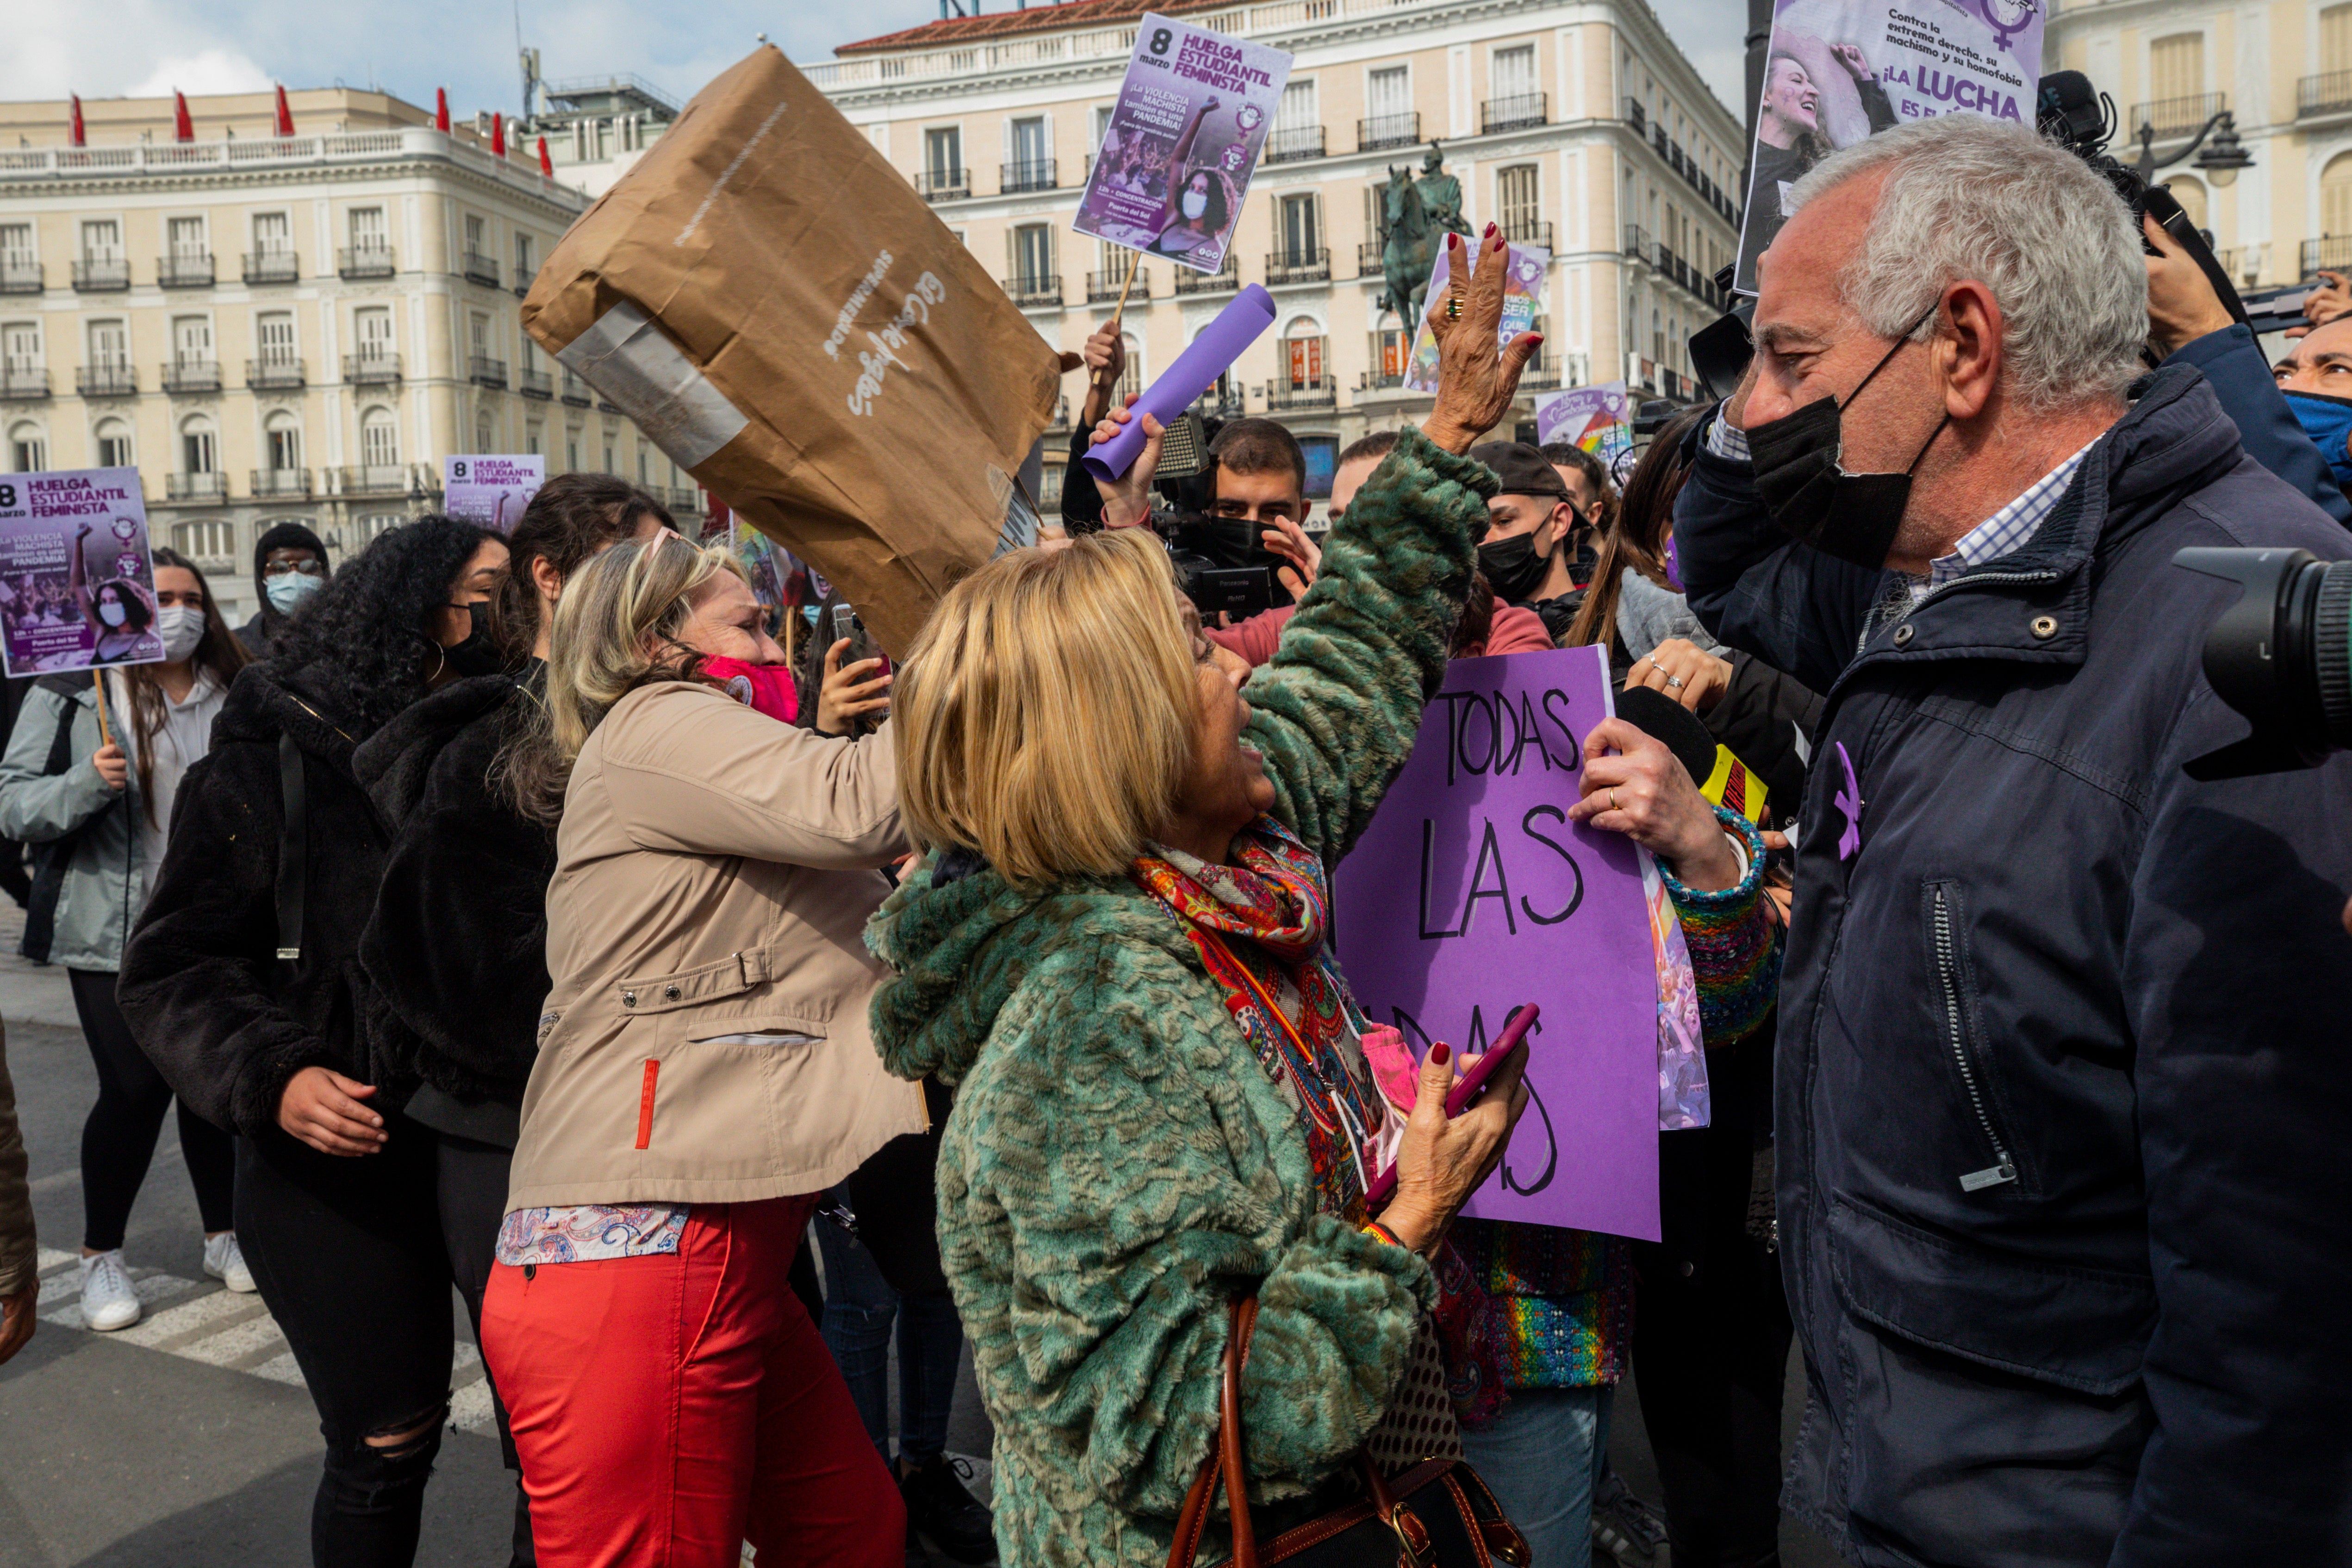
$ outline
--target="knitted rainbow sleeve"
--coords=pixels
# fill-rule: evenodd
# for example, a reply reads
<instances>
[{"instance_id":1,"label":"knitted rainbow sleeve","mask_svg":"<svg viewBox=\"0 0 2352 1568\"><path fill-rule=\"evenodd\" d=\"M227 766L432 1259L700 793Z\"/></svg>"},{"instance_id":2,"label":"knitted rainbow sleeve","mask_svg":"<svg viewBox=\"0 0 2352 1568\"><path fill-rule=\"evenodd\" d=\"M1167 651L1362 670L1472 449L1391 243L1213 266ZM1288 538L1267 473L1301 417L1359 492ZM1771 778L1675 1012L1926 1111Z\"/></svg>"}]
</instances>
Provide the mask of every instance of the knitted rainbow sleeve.
<instances>
[{"instance_id":1,"label":"knitted rainbow sleeve","mask_svg":"<svg viewBox=\"0 0 2352 1568\"><path fill-rule=\"evenodd\" d=\"M1756 826L1736 813L1718 806L1715 814L1725 829L1741 838L1748 857L1747 875L1734 888L1703 892L1684 885L1663 860L1658 868L1682 922L1698 990L1704 1043L1710 1047L1730 1044L1753 1033L1769 1014L1776 1001L1781 948L1781 929L1769 918L1762 891L1763 844Z\"/></svg>"}]
</instances>

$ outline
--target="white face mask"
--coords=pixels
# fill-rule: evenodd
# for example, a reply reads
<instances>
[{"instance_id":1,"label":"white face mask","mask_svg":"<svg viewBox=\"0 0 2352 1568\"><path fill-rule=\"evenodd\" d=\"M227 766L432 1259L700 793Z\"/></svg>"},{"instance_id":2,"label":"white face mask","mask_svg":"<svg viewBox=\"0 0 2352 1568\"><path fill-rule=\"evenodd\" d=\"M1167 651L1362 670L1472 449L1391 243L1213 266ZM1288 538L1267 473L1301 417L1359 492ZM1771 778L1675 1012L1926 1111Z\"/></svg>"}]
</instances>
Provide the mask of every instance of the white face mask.
<instances>
[{"instance_id":1,"label":"white face mask","mask_svg":"<svg viewBox=\"0 0 2352 1568\"><path fill-rule=\"evenodd\" d=\"M120 603L110 601L97 605L99 618L110 627L121 627L127 620L127 608Z\"/></svg>"},{"instance_id":2,"label":"white face mask","mask_svg":"<svg viewBox=\"0 0 2352 1568\"><path fill-rule=\"evenodd\" d=\"M1206 192L1189 191L1182 196L1181 210L1186 220L1197 221L1204 215L1208 203Z\"/></svg>"},{"instance_id":3,"label":"white face mask","mask_svg":"<svg viewBox=\"0 0 2352 1568\"><path fill-rule=\"evenodd\" d=\"M170 604L162 607L158 614L157 629L163 640L165 662L177 663L190 657L202 638L205 628L205 612L200 607Z\"/></svg>"}]
</instances>

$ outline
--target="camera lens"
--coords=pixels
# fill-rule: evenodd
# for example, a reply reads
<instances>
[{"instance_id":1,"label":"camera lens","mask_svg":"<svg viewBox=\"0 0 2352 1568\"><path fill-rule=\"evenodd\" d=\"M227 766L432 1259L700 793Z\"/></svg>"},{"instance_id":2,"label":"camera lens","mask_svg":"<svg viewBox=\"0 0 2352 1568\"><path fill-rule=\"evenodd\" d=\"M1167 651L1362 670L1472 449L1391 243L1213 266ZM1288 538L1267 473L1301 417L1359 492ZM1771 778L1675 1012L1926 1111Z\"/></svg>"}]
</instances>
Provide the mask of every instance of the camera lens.
<instances>
[{"instance_id":1,"label":"camera lens","mask_svg":"<svg viewBox=\"0 0 2352 1568\"><path fill-rule=\"evenodd\" d=\"M2176 564L2242 584L2242 594L2214 624L2204 645L2203 669L2217 694L2253 724L2249 740L2189 764L2192 777L2217 778L2316 764L2334 750L2352 748L2352 561L2324 563L2302 550L2196 548L2177 552Z\"/></svg>"}]
</instances>

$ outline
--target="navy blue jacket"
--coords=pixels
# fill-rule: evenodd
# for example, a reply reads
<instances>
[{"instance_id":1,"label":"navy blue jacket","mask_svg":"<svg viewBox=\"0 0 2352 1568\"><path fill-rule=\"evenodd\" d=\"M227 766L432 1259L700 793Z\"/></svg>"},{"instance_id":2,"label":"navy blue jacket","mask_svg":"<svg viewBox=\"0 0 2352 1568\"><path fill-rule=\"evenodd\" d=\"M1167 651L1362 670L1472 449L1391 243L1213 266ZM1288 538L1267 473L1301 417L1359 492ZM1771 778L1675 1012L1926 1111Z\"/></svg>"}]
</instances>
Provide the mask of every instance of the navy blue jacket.
<instances>
[{"instance_id":1,"label":"navy blue jacket","mask_svg":"<svg viewBox=\"0 0 2352 1568\"><path fill-rule=\"evenodd\" d=\"M2352 1562L2352 947L2338 917L2352 882L2352 756L2315 771L2197 784L2181 764L2246 733L2200 674L2204 633L2235 590L2170 564L2182 546L2270 544L2352 556L2352 537L2242 450L2237 428L2195 369L2163 369L2085 459L2058 508L2023 547L1942 587L1896 622L1875 614L1895 579L1795 546L1760 510L1748 468L1701 452L1676 507L1677 556L1691 604L1717 636L1822 690L1782 984L1775 1105L1783 1274L1806 1357L1810 1395L1785 1501L1862 1564L2189 1568L2246 1559L2311 1564Z\"/></svg>"}]
</instances>

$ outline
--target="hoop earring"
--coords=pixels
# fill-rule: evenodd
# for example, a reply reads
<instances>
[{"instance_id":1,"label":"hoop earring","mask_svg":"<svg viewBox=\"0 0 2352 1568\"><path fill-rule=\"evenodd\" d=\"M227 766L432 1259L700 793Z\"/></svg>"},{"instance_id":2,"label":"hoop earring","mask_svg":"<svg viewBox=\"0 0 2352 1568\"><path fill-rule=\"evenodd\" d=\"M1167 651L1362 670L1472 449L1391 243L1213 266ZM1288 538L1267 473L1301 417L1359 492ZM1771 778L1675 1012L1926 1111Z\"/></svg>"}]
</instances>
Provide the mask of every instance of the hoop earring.
<instances>
[{"instance_id":1,"label":"hoop earring","mask_svg":"<svg viewBox=\"0 0 2352 1568\"><path fill-rule=\"evenodd\" d=\"M428 686L442 674L446 666L446 652L436 639L427 639L436 656L436 663L434 670L425 675L425 679Z\"/></svg>"}]
</instances>

